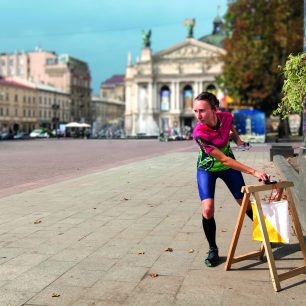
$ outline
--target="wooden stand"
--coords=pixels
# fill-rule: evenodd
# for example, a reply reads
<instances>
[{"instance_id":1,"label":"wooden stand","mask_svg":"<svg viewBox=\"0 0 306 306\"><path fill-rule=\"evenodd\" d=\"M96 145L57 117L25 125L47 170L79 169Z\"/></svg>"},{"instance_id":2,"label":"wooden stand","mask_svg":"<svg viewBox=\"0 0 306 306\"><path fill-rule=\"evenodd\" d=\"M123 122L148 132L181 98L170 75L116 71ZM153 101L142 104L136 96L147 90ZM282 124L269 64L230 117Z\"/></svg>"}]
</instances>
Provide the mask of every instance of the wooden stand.
<instances>
[{"instance_id":1,"label":"wooden stand","mask_svg":"<svg viewBox=\"0 0 306 306\"><path fill-rule=\"evenodd\" d=\"M232 264L243 260L255 257L263 258L264 252L266 252L266 255L273 285L275 291L281 290L280 282L302 273L306 273L306 249L300 224L290 188L293 187L293 183L288 181L284 181L271 185L264 185L262 184L245 186L241 189L244 195L236 226L230 246L225 267L226 272L230 269ZM300 267L278 275L269 239L261 204L260 198L258 192L270 190L275 186L280 192L278 200L280 200L284 191L286 191L286 193L293 223L304 259L304 265ZM263 239L262 245L260 250L234 257L234 255L237 245L243 222L251 194L253 194L257 211L258 219Z\"/></svg>"}]
</instances>

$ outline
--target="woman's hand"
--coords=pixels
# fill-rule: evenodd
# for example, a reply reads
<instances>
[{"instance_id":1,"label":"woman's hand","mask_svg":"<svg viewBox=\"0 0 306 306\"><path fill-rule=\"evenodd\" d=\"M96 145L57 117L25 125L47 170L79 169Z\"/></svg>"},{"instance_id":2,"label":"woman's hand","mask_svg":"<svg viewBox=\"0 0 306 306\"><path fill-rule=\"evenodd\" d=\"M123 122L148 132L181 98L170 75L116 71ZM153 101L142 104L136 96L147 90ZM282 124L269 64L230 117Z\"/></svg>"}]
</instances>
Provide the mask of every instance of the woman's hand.
<instances>
[{"instance_id":1,"label":"woman's hand","mask_svg":"<svg viewBox=\"0 0 306 306\"><path fill-rule=\"evenodd\" d=\"M237 146L244 146L245 144L245 142L239 138L237 138L236 141Z\"/></svg>"},{"instance_id":2,"label":"woman's hand","mask_svg":"<svg viewBox=\"0 0 306 306\"><path fill-rule=\"evenodd\" d=\"M258 171L255 170L253 174L256 177L260 180L264 181L269 180L270 180L270 175L263 171L264 172Z\"/></svg>"}]
</instances>

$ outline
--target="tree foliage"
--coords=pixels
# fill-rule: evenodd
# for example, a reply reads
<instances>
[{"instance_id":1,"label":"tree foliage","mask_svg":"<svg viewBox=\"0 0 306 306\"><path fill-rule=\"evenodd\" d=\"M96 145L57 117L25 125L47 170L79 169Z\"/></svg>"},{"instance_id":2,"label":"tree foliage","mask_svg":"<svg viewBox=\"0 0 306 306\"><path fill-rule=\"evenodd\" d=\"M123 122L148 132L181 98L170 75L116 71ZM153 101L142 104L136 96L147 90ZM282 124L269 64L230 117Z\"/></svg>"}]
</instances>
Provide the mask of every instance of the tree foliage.
<instances>
[{"instance_id":1,"label":"tree foliage","mask_svg":"<svg viewBox=\"0 0 306 306\"><path fill-rule=\"evenodd\" d=\"M285 118L292 113L301 113L303 108L303 102L306 97L306 53L295 56L291 55L290 54L283 70L285 80L283 86L282 90L283 94L282 102L279 104L275 114L281 114Z\"/></svg>"},{"instance_id":2,"label":"tree foliage","mask_svg":"<svg viewBox=\"0 0 306 306\"><path fill-rule=\"evenodd\" d=\"M220 77L219 82L228 93L243 105L254 105L269 113L274 109L281 98L282 76L279 66L284 64L289 54L297 54L303 50L303 0L237 0L229 5L228 10L225 16L225 29L229 34L224 43L224 47L227 52L223 57L224 63L223 75Z\"/></svg>"}]
</instances>

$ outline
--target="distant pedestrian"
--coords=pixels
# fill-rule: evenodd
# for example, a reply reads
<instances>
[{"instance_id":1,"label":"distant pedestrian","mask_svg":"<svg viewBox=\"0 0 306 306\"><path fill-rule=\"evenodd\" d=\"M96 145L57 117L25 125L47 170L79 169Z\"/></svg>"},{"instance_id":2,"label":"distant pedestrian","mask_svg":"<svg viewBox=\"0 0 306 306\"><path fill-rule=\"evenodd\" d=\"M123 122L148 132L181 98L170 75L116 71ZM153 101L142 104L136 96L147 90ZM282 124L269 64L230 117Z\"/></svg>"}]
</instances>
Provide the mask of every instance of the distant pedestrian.
<instances>
[{"instance_id":1,"label":"distant pedestrian","mask_svg":"<svg viewBox=\"0 0 306 306\"><path fill-rule=\"evenodd\" d=\"M195 98L194 105L194 110L195 116L198 122L194 129L193 136L200 148L197 164L197 178L198 186L202 207L202 223L205 235L209 244L209 250L208 255L204 262L207 266L212 267L218 265L219 259L218 248L216 242L216 225L214 217L214 202L215 186L217 178L221 178L225 183L238 203L241 205L243 196L241 189L245 184L241 172L252 175L265 181L268 177L266 172L253 169L235 160L235 158L229 144L230 137L235 141L237 145L243 145L244 143L240 138L236 130L232 124L233 119L231 114L227 112L218 112L219 102L215 95L207 92L203 92ZM253 216L250 202L246 213L253 220Z\"/></svg>"}]
</instances>

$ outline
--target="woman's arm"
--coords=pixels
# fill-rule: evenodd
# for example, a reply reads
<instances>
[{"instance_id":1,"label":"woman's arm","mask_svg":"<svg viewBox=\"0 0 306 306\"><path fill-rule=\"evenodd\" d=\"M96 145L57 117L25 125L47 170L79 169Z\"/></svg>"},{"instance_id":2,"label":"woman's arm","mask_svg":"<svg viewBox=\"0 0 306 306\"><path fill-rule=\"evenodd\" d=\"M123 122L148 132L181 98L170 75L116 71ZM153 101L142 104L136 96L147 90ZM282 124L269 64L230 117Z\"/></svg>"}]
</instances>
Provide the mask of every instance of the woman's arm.
<instances>
[{"instance_id":1,"label":"woman's arm","mask_svg":"<svg viewBox=\"0 0 306 306\"><path fill-rule=\"evenodd\" d=\"M242 141L235 127L232 124L231 128L231 132L232 132L230 135L231 139L235 141L234 142L238 145L237 146L243 145L244 143L243 139Z\"/></svg>"},{"instance_id":2,"label":"woman's arm","mask_svg":"<svg viewBox=\"0 0 306 306\"><path fill-rule=\"evenodd\" d=\"M214 148L212 152L208 154L215 158L221 162L225 165L236 170L252 175L264 181L270 176L265 172L258 171L243 164L234 159L231 158L227 156L217 148Z\"/></svg>"}]
</instances>

